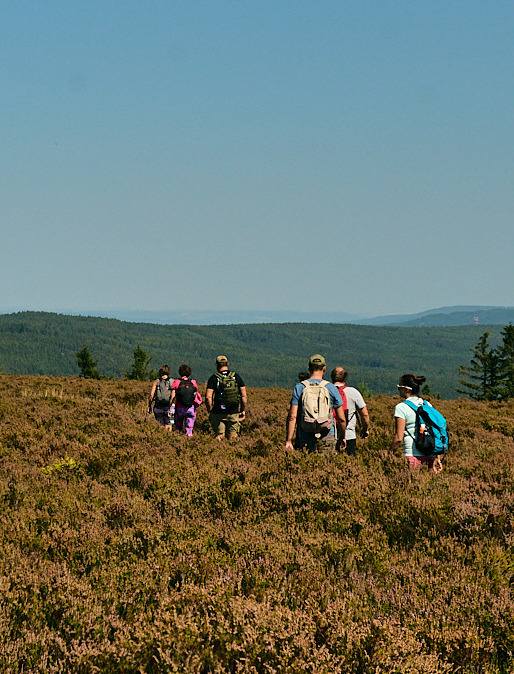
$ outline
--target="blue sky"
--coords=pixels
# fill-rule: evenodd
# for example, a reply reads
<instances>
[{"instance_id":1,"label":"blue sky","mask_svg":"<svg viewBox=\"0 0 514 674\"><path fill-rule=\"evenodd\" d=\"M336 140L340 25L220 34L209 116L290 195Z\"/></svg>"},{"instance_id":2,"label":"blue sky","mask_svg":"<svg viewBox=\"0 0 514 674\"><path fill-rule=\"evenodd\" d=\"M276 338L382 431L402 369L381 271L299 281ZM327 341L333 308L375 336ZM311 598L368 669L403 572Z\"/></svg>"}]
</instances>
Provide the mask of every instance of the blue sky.
<instances>
[{"instance_id":1,"label":"blue sky","mask_svg":"<svg viewBox=\"0 0 514 674\"><path fill-rule=\"evenodd\" d=\"M1 151L0 309L65 311L150 310L280 310L335 311L368 314L414 312L450 304L513 305L514 105L514 3L505 1L266 1L37 1L21 0L3 7L0 27Z\"/></svg>"}]
</instances>

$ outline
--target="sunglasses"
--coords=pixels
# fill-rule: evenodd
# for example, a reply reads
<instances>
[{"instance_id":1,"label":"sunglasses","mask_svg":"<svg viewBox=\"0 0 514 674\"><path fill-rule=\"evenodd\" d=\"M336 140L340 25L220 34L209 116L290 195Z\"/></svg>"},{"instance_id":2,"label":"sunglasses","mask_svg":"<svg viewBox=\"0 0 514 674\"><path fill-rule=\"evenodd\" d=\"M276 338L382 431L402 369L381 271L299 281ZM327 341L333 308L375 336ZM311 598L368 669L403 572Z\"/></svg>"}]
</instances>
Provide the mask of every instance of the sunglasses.
<instances>
[{"instance_id":1,"label":"sunglasses","mask_svg":"<svg viewBox=\"0 0 514 674\"><path fill-rule=\"evenodd\" d=\"M412 390L412 387L407 386L403 385L397 385L397 388L400 389L405 389Z\"/></svg>"}]
</instances>

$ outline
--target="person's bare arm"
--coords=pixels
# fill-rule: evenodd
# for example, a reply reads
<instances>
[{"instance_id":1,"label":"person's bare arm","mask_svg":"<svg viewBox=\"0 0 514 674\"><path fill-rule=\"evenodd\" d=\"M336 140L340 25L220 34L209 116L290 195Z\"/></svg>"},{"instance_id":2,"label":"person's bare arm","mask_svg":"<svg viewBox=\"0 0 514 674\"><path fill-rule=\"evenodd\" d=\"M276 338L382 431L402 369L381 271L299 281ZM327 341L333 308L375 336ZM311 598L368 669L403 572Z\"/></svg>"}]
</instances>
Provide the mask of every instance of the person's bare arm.
<instances>
[{"instance_id":1,"label":"person's bare arm","mask_svg":"<svg viewBox=\"0 0 514 674\"><path fill-rule=\"evenodd\" d=\"M403 444L403 440L405 431L405 419L399 417L395 417L395 433L394 437L390 446L390 450L394 451L399 448Z\"/></svg>"},{"instance_id":2,"label":"person's bare arm","mask_svg":"<svg viewBox=\"0 0 514 674\"><path fill-rule=\"evenodd\" d=\"M287 418L286 425L286 439L285 448L293 449L292 439L295 431L298 409L298 405L291 405Z\"/></svg>"},{"instance_id":3,"label":"person's bare arm","mask_svg":"<svg viewBox=\"0 0 514 674\"><path fill-rule=\"evenodd\" d=\"M346 446L345 436L346 426L346 416L342 405L335 410L336 418L336 423L338 431L338 435L339 439L337 443L338 447L344 449Z\"/></svg>"},{"instance_id":4,"label":"person's bare arm","mask_svg":"<svg viewBox=\"0 0 514 674\"><path fill-rule=\"evenodd\" d=\"M214 389L211 388L207 388L206 393L206 401L205 399L206 406L208 413L211 413L213 406L213 397Z\"/></svg>"},{"instance_id":5,"label":"person's bare arm","mask_svg":"<svg viewBox=\"0 0 514 674\"><path fill-rule=\"evenodd\" d=\"M157 379L153 382L149 396L148 403L148 413L152 412L151 411L152 404L155 394L156 389L157 387L158 379Z\"/></svg>"},{"instance_id":6,"label":"person's bare arm","mask_svg":"<svg viewBox=\"0 0 514 674\"><path fill-rule=\"evenodd\" d=\"M366 439L369 435L370 420L368 411L366 405L362 409L358 410L360 420L361 428L361 437Z\"/></svg>"},{"instance_id":7,"label":"person's bare arm","mask_svg":"<svg viewBox=\"0 0 514 674\"><path fill-rule=\"evenodd\" d=\"M240 419L244 419L246 414L247 400L247 396L246 387L240 387L240 393L241 397L240 404L240 411L239 415Z\"/></svg>"}]
</instances>

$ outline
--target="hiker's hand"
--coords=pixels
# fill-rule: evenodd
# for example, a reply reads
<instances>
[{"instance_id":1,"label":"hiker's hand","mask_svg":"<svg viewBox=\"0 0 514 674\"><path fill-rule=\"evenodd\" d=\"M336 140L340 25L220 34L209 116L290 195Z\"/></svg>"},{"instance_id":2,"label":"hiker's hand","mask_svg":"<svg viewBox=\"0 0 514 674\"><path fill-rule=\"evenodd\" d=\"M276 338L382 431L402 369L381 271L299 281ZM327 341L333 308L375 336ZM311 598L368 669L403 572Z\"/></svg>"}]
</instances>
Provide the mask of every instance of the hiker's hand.
<instances>
[{"instance_id":1,"label":"hiker's hand","mask_svg":"<svg viewBox=\"0 0 514 674\"><path fill-rule=\"evenodd\" d=\"M148 406L147 411L148 414L151 414L152 412L152 410L151 406Z\"/></svg>"},{"instance_id":2,"label":"hiker's hand","mask_svg":"<svg viewBox=\"0 0 514 674\"><path fill-rule=\"evenodd\" d=\"M361 432L361 438L366 439L369 437L369 430L366 430Z\"/></svg>"},{"instance_id":3,"label":"hiker's hand","mask_svg":"<svg viewBox=\"0 0 514 674\"><path fill-rule=\"evenodd\" d=\"M239 418L240 420L244 420L246 416L246 412L245 411L241 411L239 414Z\"/></svg>"},{"instance_id":4,"label":"hiker's hand","mask_svg":"<svg viewBox=\"0 0 514 674\"><path fill-rule=\"evenodd\" d=\"M287 440L285 444L285 448L288 449L294 449L293 444L291 440Z\"/></svg>"},{"instance_id":5,"label":"hiker's hand","mask_svg":"<svg viewBox=\"0 0 514 674\"><path fill-rule=\"evenodd\" d=\"M341 439L337 441L336 446L337 451L339 451L339 452L346 449L346 443L345 439Z\"/></svg>"},{"instance_id":6,"label":"hiker's hand","mask_svg":"<svg viewBox=\"0 0 514 674\"><path fill-rule=\"evenodd\" d=\"M443 468L441 460L439 456L437 456L432 466L432 469L435 474L439 474L442 470Z\"/></svg>"}]
</instances>

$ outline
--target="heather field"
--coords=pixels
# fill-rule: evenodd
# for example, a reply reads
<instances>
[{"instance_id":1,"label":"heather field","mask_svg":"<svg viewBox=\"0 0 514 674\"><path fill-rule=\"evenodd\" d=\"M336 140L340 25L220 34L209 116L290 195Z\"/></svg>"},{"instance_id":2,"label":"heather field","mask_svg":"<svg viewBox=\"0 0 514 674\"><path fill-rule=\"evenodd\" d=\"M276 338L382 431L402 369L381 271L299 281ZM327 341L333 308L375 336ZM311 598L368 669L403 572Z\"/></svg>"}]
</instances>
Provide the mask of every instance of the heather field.
<instances>
[{"instance_id":1,"label":"heather field","mask_svg":"<svg viewBox=\"0 0 514 674\"><path fill-rule=\"evenodd\" d=\"M1 534L0 577L0 672L214 672L483 673L514 672L514 403L481 403L459 400L436 402L449 421L452 444L442 475L408 474L400 456L388 456L395 398L383 396L368 399L373 432L356 457L324 453L309 454L284 450L284 429L289 393L281 389L249 389L249 415L239 444L217 443L210 435L203 406L193 440L163 430L145 417L148 383L5 375L0 378Z\"/></svg>"}]
</instances>

